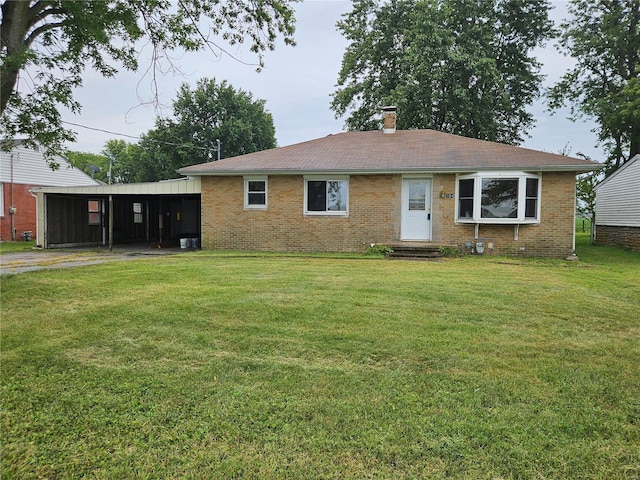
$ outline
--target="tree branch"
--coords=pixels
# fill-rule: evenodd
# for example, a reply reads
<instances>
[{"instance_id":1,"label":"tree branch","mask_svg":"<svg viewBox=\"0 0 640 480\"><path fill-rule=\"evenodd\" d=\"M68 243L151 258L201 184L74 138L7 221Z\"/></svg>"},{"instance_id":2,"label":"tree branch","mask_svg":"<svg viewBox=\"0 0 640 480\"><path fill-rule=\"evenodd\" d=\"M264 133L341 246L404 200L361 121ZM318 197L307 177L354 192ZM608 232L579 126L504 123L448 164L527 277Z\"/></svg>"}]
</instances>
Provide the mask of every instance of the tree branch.
<instances>
[{"instance_id":1,"label":"tree branch","mask_svg":"<svg viewBox=\"0 0 640 480\"><path fill-rule=\"evenodd\" d=\"M58 22L52 23L42 25L31 32L24 42L25 47L29 47L33 42L39 36L45 32L53 29L58 28L64 25L64 22Z\"/></svg>"},{"instance_id":2,"label":"tree branch","mask_svg":"<svg viewBox=\"0 0 640 480\"><path fill-rule=\"evenodd\" d=\"M49 16L56 15L63 15L65 12L65 10L61 8L53 8L41 11L36 16L31 17L29 25L30 27L36 24L44 19Z\"/></svg>"}]
</instances>

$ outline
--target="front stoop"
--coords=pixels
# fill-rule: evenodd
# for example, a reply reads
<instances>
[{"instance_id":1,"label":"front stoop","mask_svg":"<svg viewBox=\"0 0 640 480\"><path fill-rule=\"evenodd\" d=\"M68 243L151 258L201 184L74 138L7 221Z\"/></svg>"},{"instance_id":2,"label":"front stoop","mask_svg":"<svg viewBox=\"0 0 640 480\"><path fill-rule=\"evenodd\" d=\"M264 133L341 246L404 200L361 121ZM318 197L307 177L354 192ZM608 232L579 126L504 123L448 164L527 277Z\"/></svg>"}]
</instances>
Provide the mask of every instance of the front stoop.
<instances>
[{"instance_id":1,"label":"front stoop","mask_svg":"<svg viewBox=\"0 0 640 480\"><path fill-rule=\"evenodd\" d=\"M395 242L386 245L394 250L386 256L391 259L414 260L436 260L444 257L443 249L458 249L457 245L446 245L435 243L413 242Z\"/></svg>"}]
</instances>

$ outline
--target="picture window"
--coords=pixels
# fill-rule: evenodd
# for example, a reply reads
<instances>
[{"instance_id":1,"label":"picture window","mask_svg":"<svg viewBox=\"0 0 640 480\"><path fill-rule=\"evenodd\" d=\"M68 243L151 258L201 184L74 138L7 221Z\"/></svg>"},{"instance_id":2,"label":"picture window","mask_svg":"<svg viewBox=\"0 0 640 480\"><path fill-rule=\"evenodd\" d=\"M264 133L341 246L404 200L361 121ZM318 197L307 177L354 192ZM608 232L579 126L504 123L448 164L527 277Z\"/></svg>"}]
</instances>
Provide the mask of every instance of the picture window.
<instances>
[{"instance_id":1,"label":"picture window","mask_svg":"<svg viewBox=\"0 0 640 480\"><path fill-rule=\"evenodd\" d=\"M305 184L305 214L343 215L347 215L348 209L348 180L344 179L306 179Z\"/></svg>"}]
</instances>

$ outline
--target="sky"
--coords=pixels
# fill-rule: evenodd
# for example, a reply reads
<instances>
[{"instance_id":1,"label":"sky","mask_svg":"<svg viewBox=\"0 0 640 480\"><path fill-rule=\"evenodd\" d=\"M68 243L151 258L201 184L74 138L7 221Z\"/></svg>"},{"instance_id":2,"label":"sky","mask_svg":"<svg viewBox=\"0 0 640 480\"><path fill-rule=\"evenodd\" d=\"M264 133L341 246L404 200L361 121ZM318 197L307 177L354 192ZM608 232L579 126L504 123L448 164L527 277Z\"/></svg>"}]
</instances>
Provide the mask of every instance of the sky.
<instances>
[{"instance_id":1,"label":"sky","mask_svg":"<svg viewBox=\"0 0 640 480\"><path fill-rule=\"evenodd\" d=\"M336 22L351 9L351 1L308 0L296 5L296 47L279 43L275 50L264 55L265 67L260 73L256 72L257 59L246 46L228 48L229 52L241 61L208 49L197 53L176 54L172 62L179 68L180 73L168 73L156 77L160 103L150 102L153 95L150 77L141 72L122 71L112 78L106 79L88 70L82 88L77 90L76 98L82 105L81 115L63 114L64 121L92 128L67 125L77 131L77 142L69 146L70 150L99 153L109 139L120 139L135 143L138 136L153 128L158 115L171 116L171 102L184 82L194 87L200 78L215 78L218 83L225 80L235 89L251 93L254 99L265 99L265 109L273 115L278 146L285 146L345 131L345 117L336 119L330 107L331 95L335 90L338 74L347 42L336 28ZM528 132L529 136L521 146L554 153L566 151L573 156L582 153L598 161L604 161L604 155L598 146L593 123L567 120L568 110L562 110L552 115L547 110L543 101L538 101L529 108L536 120L536 126ZM545 86L551 86L572 64L571 58L562 56L551 43L544 48L537 49L534 54L543 64L542 73L546 75ZM552 20L559 21L566 16L567 1L553 1ZM145 65L144 58L151 52L141 51L141 66Z\"/></svg>"}]
</instances>

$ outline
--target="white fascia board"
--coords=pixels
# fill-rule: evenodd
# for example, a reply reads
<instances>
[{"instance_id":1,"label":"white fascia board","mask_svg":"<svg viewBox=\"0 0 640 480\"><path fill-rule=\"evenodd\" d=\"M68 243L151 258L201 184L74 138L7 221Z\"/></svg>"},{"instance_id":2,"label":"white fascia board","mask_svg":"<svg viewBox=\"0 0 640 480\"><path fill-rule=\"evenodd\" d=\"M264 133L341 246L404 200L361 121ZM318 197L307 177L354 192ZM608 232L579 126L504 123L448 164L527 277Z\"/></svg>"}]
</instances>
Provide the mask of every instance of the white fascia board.
<instances>
[{"instance_id":1,"label":"white fascia board","mask_svg":"<svg viewBox=\"0 0 640 480\"><path fill-rule=\"evenodd\" d=\"M272 175L314 175L337 174L366 175L401 174L436 174L440 173L449 174L493 171L510 172L569 172L577 174L597 170L602 167L596 166L591 167L571 165L572 166L535 166L511 167L476 167L468 166L428 168L419 167L391 169L387 168L377 169L349 169L303 170L299 169L247 170L227 170L195 172L190 170L189 175L195 177L220 176Z\"/></svg>"}]
</instances>

